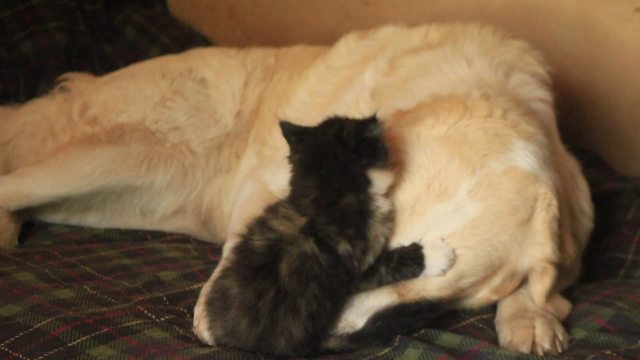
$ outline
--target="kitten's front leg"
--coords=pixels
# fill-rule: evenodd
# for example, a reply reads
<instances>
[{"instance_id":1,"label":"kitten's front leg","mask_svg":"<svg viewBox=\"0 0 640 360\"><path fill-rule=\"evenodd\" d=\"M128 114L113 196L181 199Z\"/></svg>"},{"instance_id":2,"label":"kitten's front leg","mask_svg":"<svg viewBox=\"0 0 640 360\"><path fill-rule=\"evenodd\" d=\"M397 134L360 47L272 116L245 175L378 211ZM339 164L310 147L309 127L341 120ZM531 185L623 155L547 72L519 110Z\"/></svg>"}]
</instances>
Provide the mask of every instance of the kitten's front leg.
<instances>
[{"instance_id":1,"label":"kitten's front leg","mask_svg":"<svg viewBox=\"0 0 640 360\"><path fill-rule=\"evenodd\" d=\"M383 251L373 264L368 268L362 276L358 286L358 292L364 291L392 283L411 279L420 275L425 270L425 257L422 250L422 246L416 242L412 244L394 249Z\"/></svg>"},{"instance_id":2,"label":"kitten's front leg","mask_svg":"<svg viewBox=\"0 0 640 360\"><path fill-rule=\"evenodd\" d=\"M392 283L411 279L420 275L431 276L440 276L447 272L455 262L456 256L454 249L450 246L448 242L442 238L434 238L426 243L426 249L416 242L409 245L383 251L374 263L366 270L361 279L358 290L359 292L386 285Z\"/></svg>"}]
</instances>

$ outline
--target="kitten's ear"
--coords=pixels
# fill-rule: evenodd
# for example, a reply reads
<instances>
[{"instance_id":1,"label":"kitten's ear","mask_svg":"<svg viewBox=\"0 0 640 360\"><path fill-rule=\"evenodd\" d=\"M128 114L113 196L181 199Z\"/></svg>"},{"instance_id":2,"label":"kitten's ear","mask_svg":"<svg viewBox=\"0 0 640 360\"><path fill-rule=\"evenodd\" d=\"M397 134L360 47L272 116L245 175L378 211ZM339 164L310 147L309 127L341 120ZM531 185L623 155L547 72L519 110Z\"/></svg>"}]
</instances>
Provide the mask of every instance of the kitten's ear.
<instances>
[{"instance_id":1,"label":"kitten's ear","mask_svg":"<svg viewBox=\"0 0 640 360\"><path fill-rule=\"evenodd\" d=\"M303 141L303 137L306 127L294 124L290 122L286 121L280 121L279 123L283 136L287 142L290 146L298 144Z\"/></svg>"},{"instance_id":2,"label":"kitten's ear","mask_svg":"<svg viewBox=\"0 0 640 360\"><path fill-rule=\"evenodd\" d=\"M375 115L370 117L363 120L362 121L364 127L365 125L365 135L371 137L377 137L382 134L383 130L383 129L377 117Z\"/></svg>"}]
</instances>

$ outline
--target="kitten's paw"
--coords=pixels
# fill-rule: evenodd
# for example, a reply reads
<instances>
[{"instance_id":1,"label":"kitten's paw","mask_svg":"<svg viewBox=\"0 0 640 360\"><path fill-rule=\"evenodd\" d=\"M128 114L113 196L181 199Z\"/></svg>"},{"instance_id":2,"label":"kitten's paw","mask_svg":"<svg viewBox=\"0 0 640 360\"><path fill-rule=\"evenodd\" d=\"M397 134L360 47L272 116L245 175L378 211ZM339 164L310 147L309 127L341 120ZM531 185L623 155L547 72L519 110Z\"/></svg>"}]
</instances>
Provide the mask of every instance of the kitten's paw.
<instances>
[{"instance_id":1,"label":"kitten's paw","mask_svg":"<svg viewBox=\"0 0 640 360\"><path fill-rule=\"evenodd\" d=\"M15 248L17 245L18 237L20 229L20 223L10 212L0 209L0 249L8 249Z\"/></svg>"},{"instance_id":2,"label":"kitten's paw","mask_svg":"<svg viewBox=\"0 0 640 360\"><path fill-rule=\"evenodd\" d=\"M421 275L426 268L425 263L425 258L422 245L413 242L412 244L391 250L395 257L395 265L392 271L396 272L398 274L402 274L403 276L398 278L398 281L412 279Z\"/></svg>"},{"instance_id":3,"label":"kitten's paw","mask_svg":"<svg viewBox=\"0 0 640 360\"><path fill-rule=\"evenodd\" d=\"M427 243L423 250L426 261L425 262L425 269L422 275L429 276L440 276L444 274L452 267L455 262L457 257L455 251L444 238L434 238Z\"/></svg>"}]
</instances>

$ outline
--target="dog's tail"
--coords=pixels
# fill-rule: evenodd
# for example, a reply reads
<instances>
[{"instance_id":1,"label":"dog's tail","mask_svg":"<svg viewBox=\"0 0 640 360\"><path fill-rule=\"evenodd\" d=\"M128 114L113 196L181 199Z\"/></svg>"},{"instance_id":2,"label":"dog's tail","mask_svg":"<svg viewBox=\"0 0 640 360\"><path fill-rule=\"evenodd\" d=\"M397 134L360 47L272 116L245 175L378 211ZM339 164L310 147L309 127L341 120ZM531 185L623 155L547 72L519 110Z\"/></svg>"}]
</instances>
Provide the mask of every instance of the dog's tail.
<instances>
[{"instance_id":1,"label":"dog's tail","mask_svg":"<svg viewBox=\"0 0 640 360\"><path fill-rule=\"evenodd\" d=\"M353 351L361 348L375 346L383 346L387 344L397 335L406 335L414 333L429 326L435 318L441 315L448 310L444 305L434 302L417 302L397 305L380 311L370 318L360 330L350 334L331 335L323 344L323 352L331 353Z\"/></svg>"}]
</instances>

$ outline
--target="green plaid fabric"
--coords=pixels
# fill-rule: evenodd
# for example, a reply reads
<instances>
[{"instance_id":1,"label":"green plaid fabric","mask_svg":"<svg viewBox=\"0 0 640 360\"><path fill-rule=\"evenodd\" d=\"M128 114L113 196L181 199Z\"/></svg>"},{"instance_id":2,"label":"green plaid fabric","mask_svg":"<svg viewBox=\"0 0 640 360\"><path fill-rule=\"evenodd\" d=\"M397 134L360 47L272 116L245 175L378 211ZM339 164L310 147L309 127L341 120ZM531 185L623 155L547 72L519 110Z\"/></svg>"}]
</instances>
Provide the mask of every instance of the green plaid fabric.
<instances>
[{"instance_id":1,"label":"green plaid fabric","mask_svg":"<svg viewBox=\"0 0 640 360\"><path fill-rule=\"evenodd\" d=\"M19 249L0 253L0 359L122 359L126 358L175 359L261 359L259 355L229 349L203 346L191 332L192 312L199 290L219 260L220 248L183 236L155 232L90 229L35 223L24 228ZM44 91L59 74L66 71L87 71L103 73L145 58L208 44L204 38L181 25L168 15L163 0L1 0L0 5L0 103L24 101ZM592 155L584 154L581 158L591 185L597 212L596 228L585 258L584 277L567 293L576 306L566 325L573 338L570 349L560 359L640 359L640 180L621 177ZM450 312L439 317L414 334L395 338L386 346L364 348L351 353L320 357L324 359L500 359L538 358L510 352L498 347L493 322L495 308L487 308L472 312Z\"/></svg>"},{"instance_id":2,"label":"green plaid fabric","mask_svg":"<svg viewBox=\"0 0 640 360\"><path fill-rule=\"evenodd\" d=\"M18 250L0 254L0 353L10 358L28 359L68 359L78 357L100 358L147 357L191 357L201 352L191 331L192 308L202 282L207 278L219 255L219 248L204 243L173 235L146 232L84 229L41 224L35 224L25 229L25 245Z\"/></svg>"}]
</instances>

